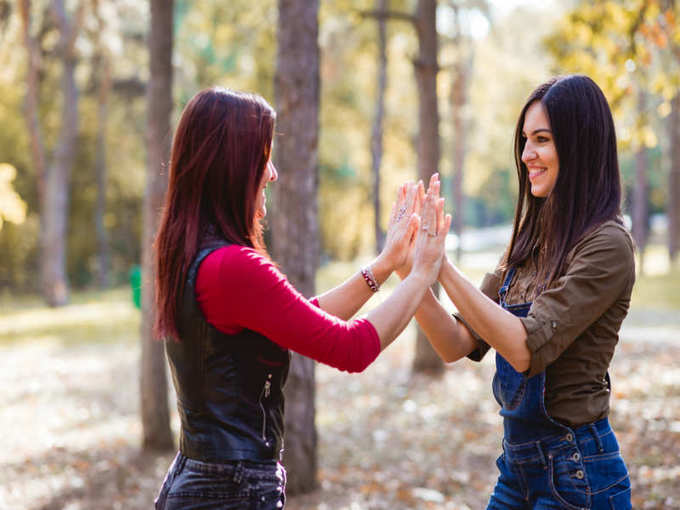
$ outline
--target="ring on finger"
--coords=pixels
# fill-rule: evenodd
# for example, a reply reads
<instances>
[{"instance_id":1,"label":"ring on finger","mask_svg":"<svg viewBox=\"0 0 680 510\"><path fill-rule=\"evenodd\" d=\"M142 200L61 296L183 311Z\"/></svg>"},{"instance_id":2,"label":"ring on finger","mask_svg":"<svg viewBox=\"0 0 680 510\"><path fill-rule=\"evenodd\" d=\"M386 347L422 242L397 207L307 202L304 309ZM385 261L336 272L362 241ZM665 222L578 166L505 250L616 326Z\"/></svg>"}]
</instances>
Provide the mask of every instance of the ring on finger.
<instances>
[{"instance_id":1,"label":"ring on finger","mask_svg":"<svg viewBox=\"0 0 680 510\"><path fill-rule=\"evenodd\" d=\"M398 211L398 213L396 219L397 222L401 220L405 214L407 209L407 207L406 206L402 206Z\"/></svg>"}]
</instances>

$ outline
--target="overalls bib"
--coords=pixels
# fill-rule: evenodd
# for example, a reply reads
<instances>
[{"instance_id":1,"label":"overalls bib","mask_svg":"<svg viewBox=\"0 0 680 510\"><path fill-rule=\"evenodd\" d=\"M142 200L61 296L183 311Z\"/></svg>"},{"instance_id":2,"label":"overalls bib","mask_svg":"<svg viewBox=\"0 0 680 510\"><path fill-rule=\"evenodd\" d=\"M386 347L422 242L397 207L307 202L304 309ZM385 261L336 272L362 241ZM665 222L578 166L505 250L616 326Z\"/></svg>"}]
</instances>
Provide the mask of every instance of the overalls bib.
<instances>
[{"instance_id":1,"label":"overalls bib","mask_svg":"<svg viewBox=\"0 0 680 510\"><path fill-rule=\"evenodd\" d=\"M546 374L543 372L530 378L516 371L501 355L496 353L496 372L493 382L493 393L501 408L504 430L503 453L497 461L500 474L487 510L515 509L532 510L557 509L582 510L630 510L630 483L625 465L619 453L619 447L607 418L573 429L552 419L546 410L545 401ZM511 267L499 292L500 306L519 317L527 317L532 302L508 306L505 299L516 269Z\"/></svg>"}]
</instances>

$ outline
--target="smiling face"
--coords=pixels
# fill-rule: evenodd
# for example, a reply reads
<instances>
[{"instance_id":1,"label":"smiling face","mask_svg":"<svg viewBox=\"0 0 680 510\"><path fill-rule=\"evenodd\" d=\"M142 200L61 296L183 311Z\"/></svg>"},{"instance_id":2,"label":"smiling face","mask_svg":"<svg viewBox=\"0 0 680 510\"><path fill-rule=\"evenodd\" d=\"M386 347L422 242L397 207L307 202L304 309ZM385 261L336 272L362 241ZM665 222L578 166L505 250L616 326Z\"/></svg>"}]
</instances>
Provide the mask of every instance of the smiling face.
<instances>
[{"instance_id":1,"label":"smiling face","mask_svg":"<svg viewBox=\"0 0 680 510\"><path fill-rule=\"evenodd\" d=\"M278 173L271 159L267 163L257 195L256 200L256 217L260 218L264 218L267 212L266 207L266 194L265 190L266 186L269 182L275 182L278 178Z\"/></svg>"},{"instance_id":2,"label":"smiling face","mask_svg":"<svg viewBox=\"0 0 680 510\"><path fill-rule=\"evenodd\" d=\"M540 101L534 101L526 111L522 133L526 141L521 157L522 162L526 165L531 186L531 194L536 197L541 198L547 197L555 186L559 171L559 161L549 120Z\"/></svg>"}]
</instances>

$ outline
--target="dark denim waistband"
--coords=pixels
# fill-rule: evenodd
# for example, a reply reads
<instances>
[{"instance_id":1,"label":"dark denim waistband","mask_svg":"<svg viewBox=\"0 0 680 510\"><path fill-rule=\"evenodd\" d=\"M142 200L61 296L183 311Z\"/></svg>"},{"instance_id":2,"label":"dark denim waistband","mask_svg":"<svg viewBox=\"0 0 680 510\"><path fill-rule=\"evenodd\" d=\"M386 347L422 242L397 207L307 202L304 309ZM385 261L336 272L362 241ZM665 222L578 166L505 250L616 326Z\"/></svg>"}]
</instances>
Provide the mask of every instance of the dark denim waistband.
<instances>
[{"instance_id":1,"label":"dark denim waistband","mask_svg":"<svg viewBox=\"0 0 680 510\"><path fill-rule=\"evenodd\" d=\"M177 462L182 463L184 467L196 472L233 478L245 478L251 481L280 479L284 477L282 466L276 460L268 461L260 461L238 460L231 461L224 463L209 463L189 458L180 453L178 454Z\"/></svg>"},{"instance_id":2,"label":"dark denim waistband","mask_svg":"<svg viewBox=\"0 0 680 510\"><path fill-rule=\"evenodd\" d=\"M613 433L607 417L599 421L581 426L575 429L565 427L565 433L553 435L528 442L515 444L503 441L504 452L507 460L512 463L545 462L548 455L557 453L562 450L577 447L582 448L587 445L593 444L595 449L602 450L603 439L608 435ZM590 451L594 448L586 448Z\"/></svg>"}]
</instances>

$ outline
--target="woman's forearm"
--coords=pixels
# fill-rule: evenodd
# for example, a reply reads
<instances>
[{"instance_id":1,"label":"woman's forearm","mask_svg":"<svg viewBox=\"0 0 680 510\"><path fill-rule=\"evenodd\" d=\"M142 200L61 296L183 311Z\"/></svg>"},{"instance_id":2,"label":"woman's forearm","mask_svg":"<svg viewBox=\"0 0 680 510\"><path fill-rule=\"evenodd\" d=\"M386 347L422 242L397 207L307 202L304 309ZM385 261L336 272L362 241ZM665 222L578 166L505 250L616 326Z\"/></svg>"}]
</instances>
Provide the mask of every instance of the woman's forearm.
<instances>
[{"instance_id":1,"label":"woman's forearm","mask_svg":"<svg viewBox=\"0 0 680 510\"><path fill-rule=\"evenodd\" d=\"M422 330L441 359L446 362L452 362L464 357L474 350L476 346L476 342L466 327L447 312L435 296L431 289L428 289L416 312L415 317Z\"/></svg>"},{"instance_id":2,"label":"woman's forearm","mask_svg":"<svg viewBox=\"0 0 680 510\"><path fill-rule=\"evenodd\" d=\"M357 272L346 281L317 297L321 309L344 320L349 320L368 300L374 293L370 288L361 273ZM378 256L369 266L378 285L381 285L390 275L392 271L391 265L382 257Z\"/></svg>"},{"instance_id":3,"label":"woman's forearm","mask_svg":"<svg viewBox=\"0 0 680 510\"><path fill-rule=\"evenodd\" d=\"M382 351L402 332L413 316L428 287L427 279L418 274L411 273L406 279L405 278L386 300L377 307L369 312L366 317L374 326L379 337Z\"/></svg>"},{"instance_id":4,"label":"woman's forearm","mask_svg":"<svg viewBox=\"0 0 680 510\"><path fill-rule=\"evenodd\" d=\"M519 373L528 370L530 363L530 352L526 343L527 333L519 318L500 307L480 291L469 281L447 259L443 262L439 280L448 295L472 329L507 360Z\"/></svg>"}]
</instances>

